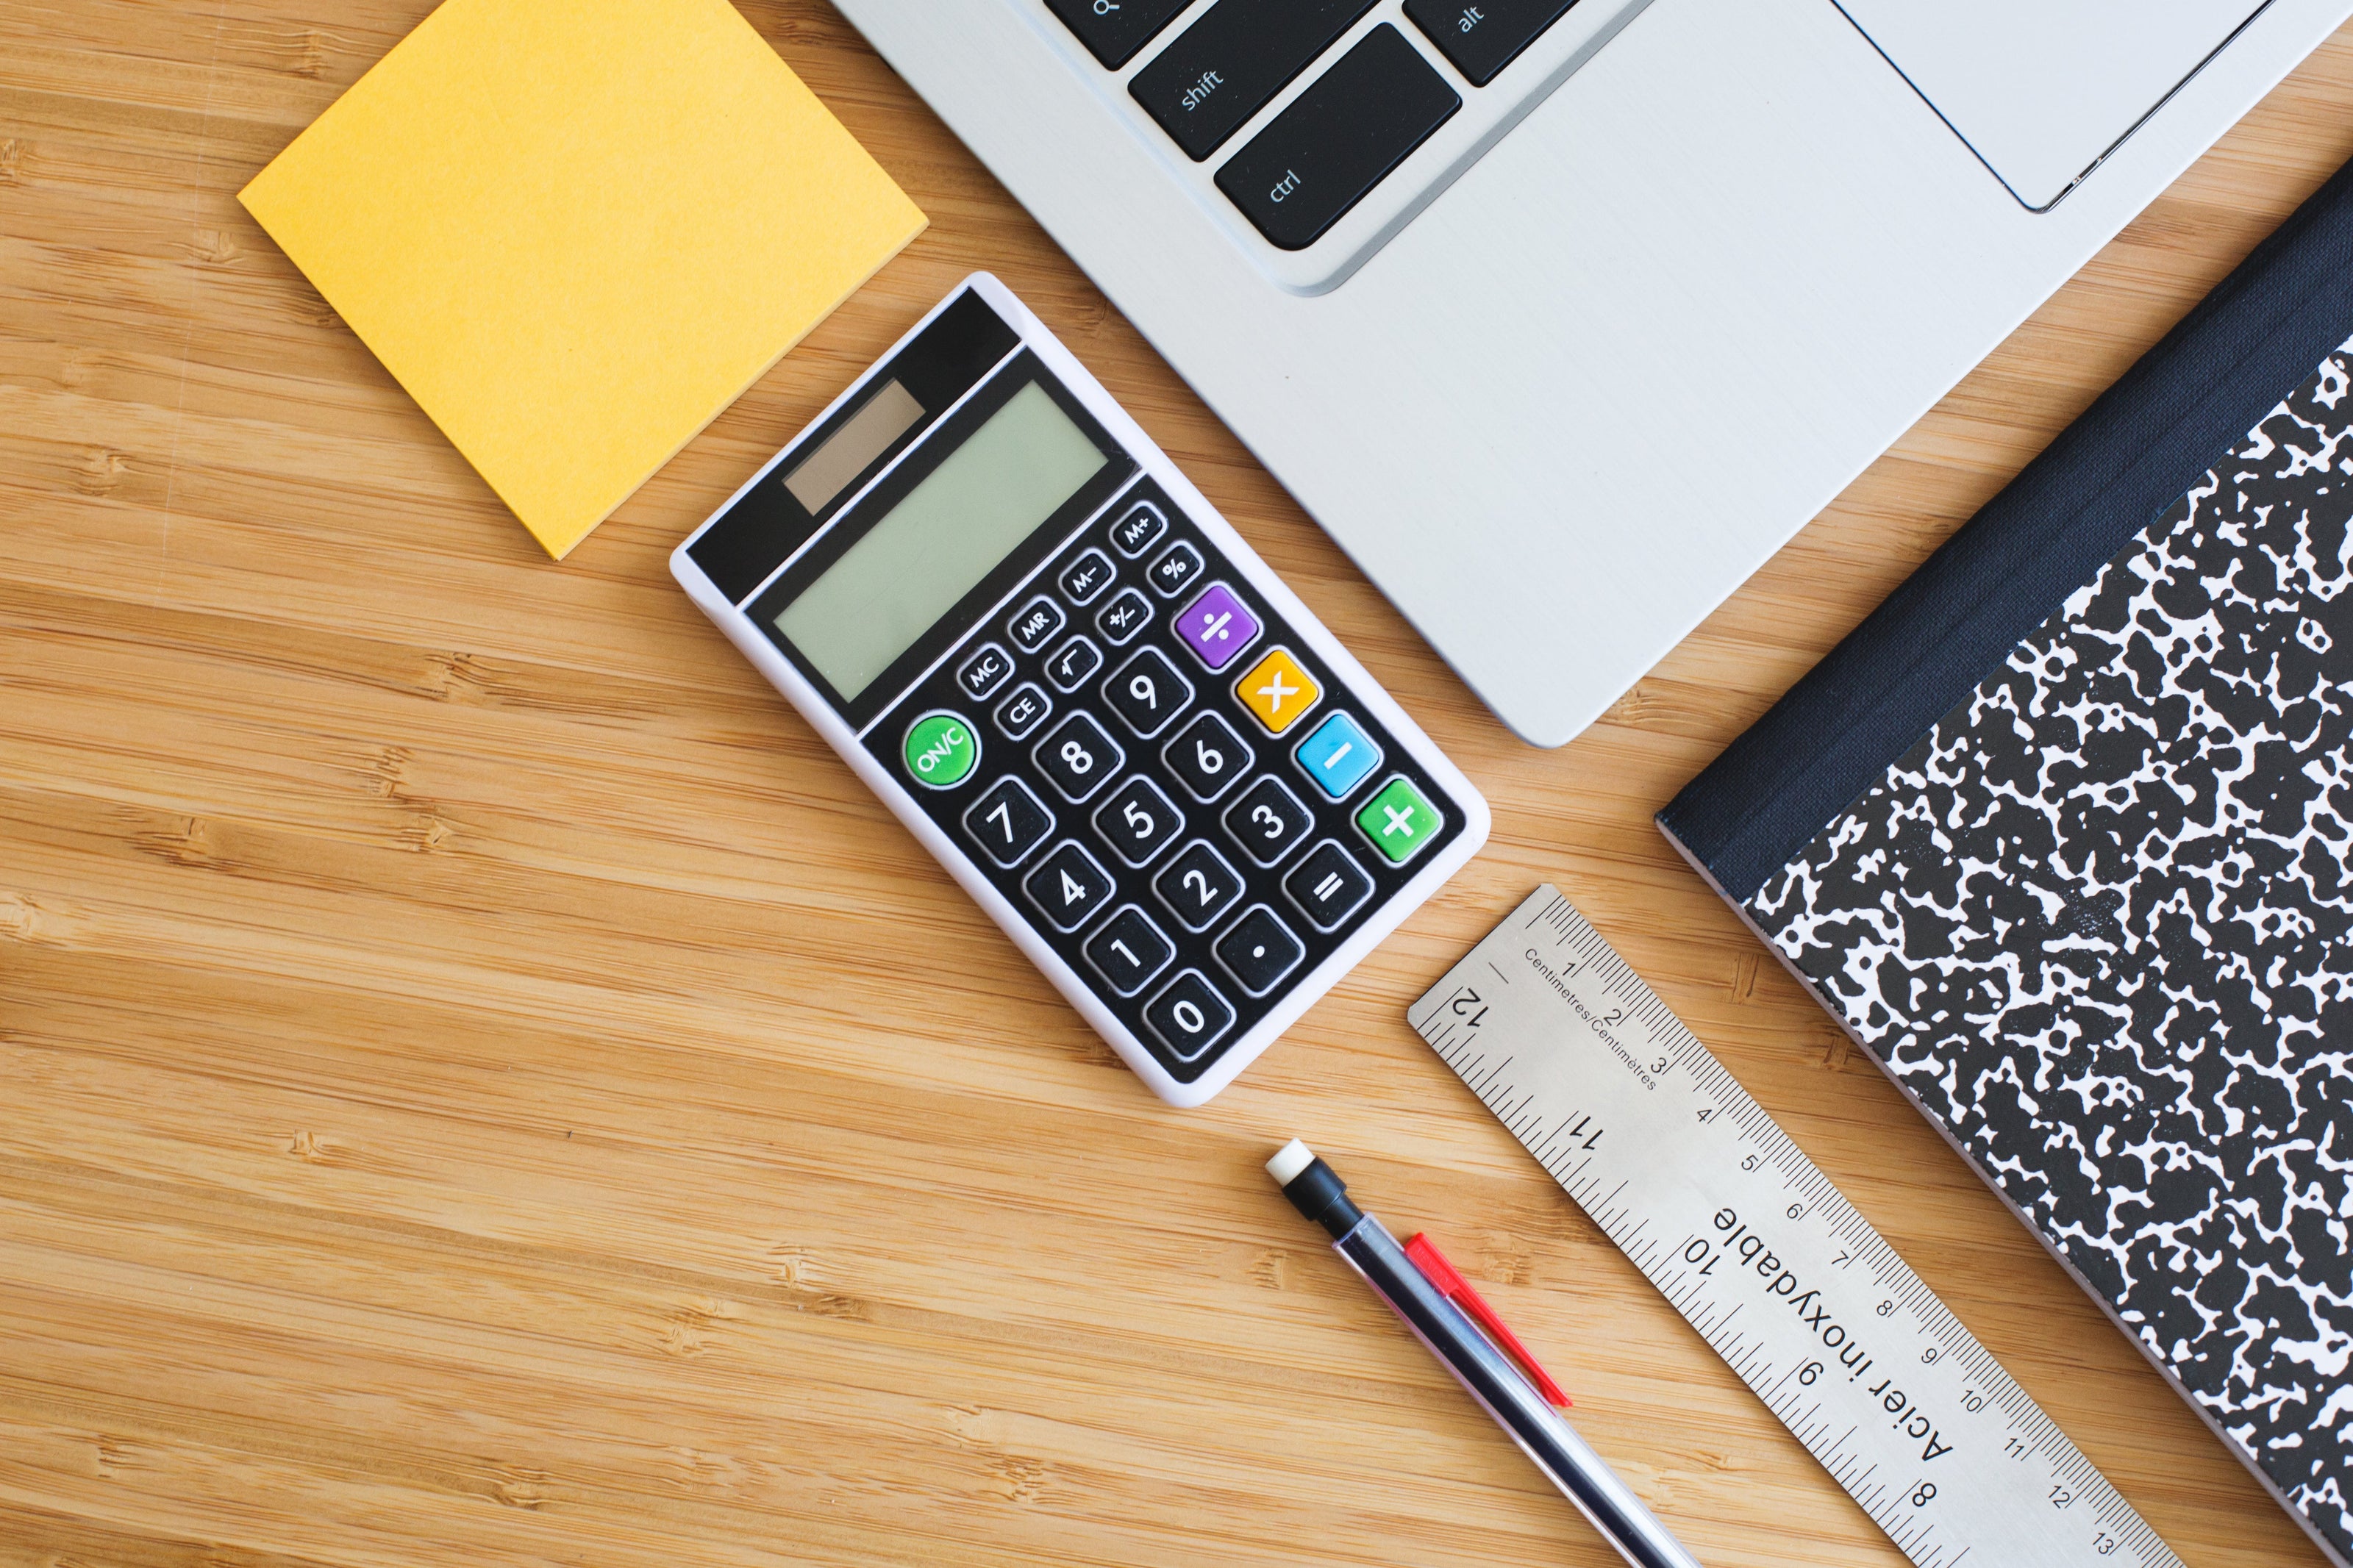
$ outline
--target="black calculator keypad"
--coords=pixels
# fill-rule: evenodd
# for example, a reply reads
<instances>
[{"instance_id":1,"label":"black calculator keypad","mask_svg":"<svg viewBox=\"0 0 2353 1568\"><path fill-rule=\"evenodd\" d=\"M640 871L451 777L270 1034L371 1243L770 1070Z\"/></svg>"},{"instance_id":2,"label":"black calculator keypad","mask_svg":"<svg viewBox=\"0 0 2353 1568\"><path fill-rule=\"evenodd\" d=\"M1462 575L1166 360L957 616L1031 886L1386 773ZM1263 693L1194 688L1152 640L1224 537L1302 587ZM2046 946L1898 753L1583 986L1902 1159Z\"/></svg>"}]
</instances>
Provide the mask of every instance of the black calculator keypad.
<instances>
[{"instance_id":1,"label":"black calculator keypad","mask_svg":"<svg viewBox=\"0 0 2353 1568\"><path fill-rule=\"evenodd\" d=\"M1222 819L1226 831L1251 861L1261 868L1277 866L1314 829L1314 816L1279 779L1265 775L1227 808Z\"/></svg>"},{"instance_id":2,"label":"black calculator keypad","mask_svg":"<svg viewBox=\"0 0 2353 1568\"><path fill-rule=\"evenodd\" d=\"M1160 733L1193 700L1193 687L1158 647L1145 647L1123 664L1104 684L1101 691L1105 703L1139 738L1149 739Z\"/></svg>"},{"instance_id":3,"label":"black calculator keypad","mask_svg":"<svg viewBox=\"0 0 2353 1568\"><path fill-rule=\"evenodd\" d=\"M996 712L996 722L1001 732L1010 741L1019 742L1034 731L1052 711L1052 701L1043 690L1031 682L1022 682L1000 703Z\"/></svg>"},{"instance_id":4,"label":"black calculator keypad","mask_svg":"<svg viewBox=\"0 0 2353 1568\"><path fill-rule=\"evenodd\" d=\"M1099 549L1086 551L1060 572L1058 581L1061 594L1071 604L1083 606L1096 597L1114 578L1115 571L1108 558Z\"/></svg>"},{"instance_id":5,"label":"black calculator keypad","mask_svg":"<svg viewBox=\"0 0 2353 1568\"><path fill-rule=\"evenodd\" d=\"M1222 855L1208 841L1197 839L1187 846L1153 880L1153 889L1182 926L1193 932L1206 931L1240 899L1247 884Z\"/></svg>"},{"instance_id":6,"label":"black calculator keypad","mask_svg":"<svg viewBox=\"0 0 2353 1568\"><path fill-rule=\"evenodd\" d=\"M1026 879L1023 885L1029 898L1057 931L1071 931L1084 924L1111 897L1116 887L1112 878L1082 846L1068 839L1056 847Z\"/></svg>"},{"instance_id":7,"label":"black calculator keypad","mask_svg":"<svg viewBox=\"0 0 2353 1568\"><path fill-rule=\"evenodd\" d=\"M1086 959L1121 997L1134 996L1167 965L1176 952L1172 942L1145 911L1132 904L1124 906L1085 943Z\"/></svg>"},{"instance_id":8,"label":"black calculator keypad","mask_svg":"<svg viewBox=\"0 0 2353 1568\"><path fill-rule=\"evenodd\" d=\"M1179 1081L1194 1081L1319 967L1460 831L1464 813L1191 519L1147 478L1071 535L955 649L864 731L870 755L911 779L906 739L921 716L941 711L980 717L987 736L957 782L910 793L1113 1015ZM1402 776L1435 810L1428 844L1399 863L1377 842L1378 800ZM1143 599L1149 616L1121 645L1103 619L1128 595ZM977 696L964 676L992 648L1011 665ZM1028 647L1011 631L1042 603L1053 629ZM1278 705L1266 690L1278 680L1296 695ZM1208 627L1228 615L1223 641Z\"/></svg>"},{"instance_id":9,"label":"black calculator keypad","mask_svg":"<svg viewBox=\"0 0 2353 1568\"><path fill-rule=\"evenodd\" d=\"M1162 752L1167 769L1195 798L1205 803L1213 802L1248 776L1256 754L1228 721L1213 710L1204 710L1180 730Z\"/></svg>"},{"instance_id":10,"label":"black calculator keypad","mask_svg":"<svg viewBox=\"0 0 2353 1568\"><path fill-rule=\"evenodd\" d=\"M1150 624L1154 614L1151 603L1136 589L1130 587L1122 590L1096 616L1096 626L1106 641L1116 647L1129 642Z\"/></svg>"},{"instance_id":11,"label":"black calculator keypad","mask_svg":"<svg viewBox=\"0 0 2353 1568\"><path fill-rule=\"evenodd\" d=\"M1204 557L1192 543L1181 542L1173 545L1153 562L1147 574L1155 592L1165 597L1174 596L1203 574L1205 568Z\"/></svg>"},{"instance_id":12,"label":"black calculator keypad","mask_svg":"<svg viewBox=\"0 0 2353 1568\"><path fill-rule=\"evenodd\" d=\"M1007 626L1008 634L1021 652L1034 652L1059 632L1067 622L1066 613L1053 599L1041 595L1029 601Z\"/></svg>"},{"instance_id":13,"label":"black calculator keypad","mask_svg":"<svg viewBox=\"0 0 2353 1568\"><path fill-rule=\"evenodd\" d=\"M1198 970L1186 969L1143 1010L1145 1022L1180 1064L1198 1061L1230 1031L1238 1016L1233 1006Z\"/></svg>"},{"instance_id":14,"label":"black calculator keypad","mask_svg":"<svg viewBox=\"0 0 2353 1568\"><path fill-rule=\"evenodd\" d=\"M1272 910L1262 904L1253 906L1216 942L1214 950L1219 964L1248 995L1261 996L1273 989L1296 968L1305 954L1304 946Z\"/></svg>"},{"instance_id":15,"label":"black calculator keypad","mask_svg":"<svg viewBox=\"0 0 2353 1568\"><path fill-rule=\"evenodd\" d=\"M1184 833L1187 822L1182 813L1150 779L1139 774L1128 780L1098 808L1093 818L1097 831L1118 858L1131 868L1144 868Z\"/></svg>"},{"instance_id":16,"label":"black calculator keypad","mask_svg":"<svg viewBox=\"0 0 2353 1568\"><path fill-rule=\"evenodd\" d=\"M1033 755L1039 770L1068 801L1082 803L1094 795L1118 773L1125 755L1092 715L1082 710L1070 713L1035 748Z\"/></svg>"},{"instance_id":17,"label":"black calculator keypad","mask_svg":"<svg viewBox=\"0 0 2353 1568\"><path fill-rule=\"evenodd\" d=\"M965 815L965 832L993 863L1001 868L1017 867L1052 830L1056 819L1021 779L1008 774L983 795Z\"/></svg>"},{"instance_id":18,"label":"black calculator keypad","mask_svg":"<svg viewBox=\"0 0 2353 1568\"><path fill-rule=\"evenodd\" d=\"M1046 675L1057 688L1066 692L1073 690L1103 666L1103 656L1098 646L1082 634L1063 644L1045 663Z\"/></svg>"}]
</instances>

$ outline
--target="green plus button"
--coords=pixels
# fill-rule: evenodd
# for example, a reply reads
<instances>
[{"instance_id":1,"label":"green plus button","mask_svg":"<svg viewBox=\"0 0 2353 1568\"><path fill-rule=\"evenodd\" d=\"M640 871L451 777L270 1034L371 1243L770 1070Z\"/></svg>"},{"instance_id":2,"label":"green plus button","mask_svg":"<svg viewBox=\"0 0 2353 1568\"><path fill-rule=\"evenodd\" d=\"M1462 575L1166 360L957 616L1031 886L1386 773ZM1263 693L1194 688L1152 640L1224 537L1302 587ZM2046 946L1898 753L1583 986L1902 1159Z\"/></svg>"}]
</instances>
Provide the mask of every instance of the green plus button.
<instances>
[{"instance_id":1,"label":"green plus button","mask_svg":"<svg viewBox=\"0 0 2353 1568\"><path fill-rule=\"evenodd\" d=\"M1411 858L1439 834L1443 823L1443 815L1424 797L1409 780L1397 776L1372 797L1355 817L1357 826L1391 863L1402 863Z\"/></svg>"},{"instance_id":2,"label":"green plus button","mask_svg":"<svg viewBox=\"0 0 2353 1568\"><path fill-rule=\"evenodd\" d=\"M973 773L979 757L979 740L972 726L958 713L936 710L919 719L908 731L903 746L904 763L918 783L943 790L961 783Z\"/></svg>"}]
</instances>

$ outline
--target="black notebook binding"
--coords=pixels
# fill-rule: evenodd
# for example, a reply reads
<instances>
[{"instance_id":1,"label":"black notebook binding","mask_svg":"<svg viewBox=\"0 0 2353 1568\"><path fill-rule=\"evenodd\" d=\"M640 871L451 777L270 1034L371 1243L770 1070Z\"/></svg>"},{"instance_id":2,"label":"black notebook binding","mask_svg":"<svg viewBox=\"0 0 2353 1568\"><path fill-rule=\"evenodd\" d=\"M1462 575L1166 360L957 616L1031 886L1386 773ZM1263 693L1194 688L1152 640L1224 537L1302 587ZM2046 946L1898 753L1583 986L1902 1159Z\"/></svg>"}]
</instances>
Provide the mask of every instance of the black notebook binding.
<instances>
[{"instance_id":1,"label":"black notebook binding","mask_svg":"<svg viewBox=\"0 0 2353 1568\"><path fill-rule=\"evenodd\" d=\"M2343 1565L2353 1560L2353 164L2337 174L1658 817L1662 828Z\"/></svg>"}]
</instances>

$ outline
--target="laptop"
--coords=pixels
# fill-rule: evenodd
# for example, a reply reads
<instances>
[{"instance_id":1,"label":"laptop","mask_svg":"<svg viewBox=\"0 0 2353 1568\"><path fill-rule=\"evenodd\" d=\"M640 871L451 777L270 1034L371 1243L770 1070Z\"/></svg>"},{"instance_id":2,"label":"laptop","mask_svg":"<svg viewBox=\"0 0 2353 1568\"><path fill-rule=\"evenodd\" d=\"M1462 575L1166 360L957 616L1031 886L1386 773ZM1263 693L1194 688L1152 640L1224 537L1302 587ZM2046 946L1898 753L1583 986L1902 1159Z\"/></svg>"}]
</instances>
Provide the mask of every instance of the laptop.
<instances>
[{"instance_id":1,"label":"laptop","mask_svg":"<svg viewBox=\"0 0 2353 1568\"><path fill-rule=\"evenodd\" d=\"M2353 11L2353 0L892 0L836 2L1514 732L1539 746L1565 743L1592 721Z\"/></svg>"}]
</instances>

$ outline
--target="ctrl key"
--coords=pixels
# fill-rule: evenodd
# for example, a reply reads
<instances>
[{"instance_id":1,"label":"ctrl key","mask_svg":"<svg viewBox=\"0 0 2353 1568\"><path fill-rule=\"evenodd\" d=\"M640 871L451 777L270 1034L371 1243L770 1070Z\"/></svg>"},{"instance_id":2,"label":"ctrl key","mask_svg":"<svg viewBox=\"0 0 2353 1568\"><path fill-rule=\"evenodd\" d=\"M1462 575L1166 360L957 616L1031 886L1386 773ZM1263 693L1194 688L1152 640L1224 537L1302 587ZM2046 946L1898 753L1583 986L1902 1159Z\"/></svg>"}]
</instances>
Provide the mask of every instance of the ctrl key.
<instances>
[{"instance_id":1,"label":"ctrl key","mask_svg":"<svg viewBox=\"0 0 2353 1568\"><path fill-rule=\"evenodd\" d=\"M1271 244L1284 250L1301 250L1313 244L1461 108L1461 99L1393 25L1376 26L1219 170L1215 182Z\"/></svg>"},{"instance_id":2,"label":"ctrl key","mask_svg":"<svg viewBox=\"0 0 2353 1568\"><path fill-rule=\"evenodd\" d=\"M1186 969L1145 1008L1145 1018L1178 1061L1189 1063L1202 1056L1228 1032L1236 1018L1234 1009L1198 970Z\"/></svg>"}]
</instances>

